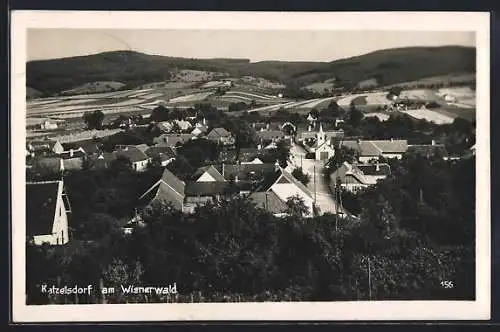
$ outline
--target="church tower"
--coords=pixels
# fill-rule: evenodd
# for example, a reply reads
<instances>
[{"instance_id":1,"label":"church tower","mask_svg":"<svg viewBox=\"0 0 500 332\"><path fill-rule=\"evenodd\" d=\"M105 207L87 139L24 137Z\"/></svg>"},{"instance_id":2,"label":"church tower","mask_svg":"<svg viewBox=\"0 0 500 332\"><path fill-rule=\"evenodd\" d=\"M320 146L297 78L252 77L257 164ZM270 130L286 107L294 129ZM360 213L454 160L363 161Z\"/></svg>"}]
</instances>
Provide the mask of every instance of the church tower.
<instances>
[{"instance_id":1,"label":"church tower","mask_svg":"<svg viewBox=\"0 0 500 332\"><path fill-rule=\"evenodd\" d=\"M318 147L322 145L326 140L325 133L323 131L322 125L320 122L320 126L319 131L316 136L317 140L317 145Z\"/></svg>"}]
</instances>

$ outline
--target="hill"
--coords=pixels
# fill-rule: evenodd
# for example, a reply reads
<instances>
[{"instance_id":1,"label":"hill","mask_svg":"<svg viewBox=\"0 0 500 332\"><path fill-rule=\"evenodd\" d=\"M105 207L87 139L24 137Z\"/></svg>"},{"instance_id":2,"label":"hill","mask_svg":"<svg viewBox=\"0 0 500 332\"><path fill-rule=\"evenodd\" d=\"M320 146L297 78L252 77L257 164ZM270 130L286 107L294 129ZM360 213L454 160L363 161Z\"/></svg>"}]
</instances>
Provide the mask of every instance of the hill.
<instances>
[{"instance_id":1,"label":"hill","mask_svg":"<svg viewBox=\"0 0 500 332\"><path fill-rule=\"evenodd\" d=\"M42 93L39 91L28 86L27 88L26 86L26 98L27 100L32 99L38 98L42 96Z\"/></svg>"},{"instance_id":2,"label":"hill","mask_svg":"<svg viewBox=\"0 0 500 332\"><path fill-rule=\"evenodd\" d=\"M253 63L245 59L191 59L152 55L131 51L118 51L101 53L92 55L58 59L32 61L27 63L27 85L45 94L53 94L72 89L87 83L99 81L117 81L126 84L125 88L132 88L149 83L175 79L178 71L186 70L219 73L233 77L253 76L289 85L294 84L301 86L336 78L336 84L347 88L366 80L375 79L379 85L386 85L417 80L423 78L459 72L475 73L475 48L452 46L442 47L414 47L382 50L359 56L330 62L305 62L263 61Z\"/></svg>"}]
</instances>

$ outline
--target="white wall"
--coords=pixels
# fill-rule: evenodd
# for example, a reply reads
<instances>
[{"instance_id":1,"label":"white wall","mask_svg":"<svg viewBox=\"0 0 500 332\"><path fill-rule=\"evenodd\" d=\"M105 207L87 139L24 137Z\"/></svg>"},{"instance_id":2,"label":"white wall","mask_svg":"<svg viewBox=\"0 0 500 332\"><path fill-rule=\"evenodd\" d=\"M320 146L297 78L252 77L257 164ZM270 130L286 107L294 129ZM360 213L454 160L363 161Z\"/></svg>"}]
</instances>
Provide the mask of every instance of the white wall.
<instances>
[{"instance_id":1,"label":"white wall","mask_svg":"<svg viewBox=\"0 0 500 332\"><path fill-rule=\"evenodd\" d=\"M63 200L61 195L58 195L55 212L54 221L52 229L52 234L34 236L34 243L37 245L41 245L44 243L48 243L52 245L60 245L68 243L69 239L69 233L67 213L64 204ZM62 191L62 183L59 184L59 193L63 192Z\"/></svg>"},{"instance_id":2,"label":"white wall","mask_svg":"<svg viewBox=\"0 0 500 332\"><path fill-rule=\"evenodd\" d=\"M196 182L212 182L217 181L207 172L205 172L198 178Z\"/></svg>"}]
</instances>

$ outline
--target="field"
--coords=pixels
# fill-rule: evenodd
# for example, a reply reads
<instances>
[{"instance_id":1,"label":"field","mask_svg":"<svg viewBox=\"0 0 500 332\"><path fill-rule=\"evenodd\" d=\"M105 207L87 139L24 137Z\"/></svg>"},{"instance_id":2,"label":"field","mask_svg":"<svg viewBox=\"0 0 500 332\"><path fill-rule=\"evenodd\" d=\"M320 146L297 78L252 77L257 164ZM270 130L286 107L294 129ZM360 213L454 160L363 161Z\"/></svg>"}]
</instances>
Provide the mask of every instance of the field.
<instances>
[{"instance_id":1,"label":"field","mask_svg":"<svg viewBox=\"0 0 500 332\"><path fill-rule=\"evenodd\" d=\"M63 95L67 95L86 94L90 93L103 92L114 91L122 88L125 84L120 82L112 81L97 81L95 82L86 83L72 89L66 90L60 93Z\"/></svg>"},{"instance_id":2,"label":"field","mask_svg":"<svg viewBox=\"0 0 500 332\"><path fill-rule=\"evenodd\" d=\"M433 122L440 125L443 124L448 124L453 122L454 121L454 117L449 116L433 110L423 109L417 109L419 110L414 110L400 111L417 119L424 119L430 122Z\"/></svg>"}]
</instances>

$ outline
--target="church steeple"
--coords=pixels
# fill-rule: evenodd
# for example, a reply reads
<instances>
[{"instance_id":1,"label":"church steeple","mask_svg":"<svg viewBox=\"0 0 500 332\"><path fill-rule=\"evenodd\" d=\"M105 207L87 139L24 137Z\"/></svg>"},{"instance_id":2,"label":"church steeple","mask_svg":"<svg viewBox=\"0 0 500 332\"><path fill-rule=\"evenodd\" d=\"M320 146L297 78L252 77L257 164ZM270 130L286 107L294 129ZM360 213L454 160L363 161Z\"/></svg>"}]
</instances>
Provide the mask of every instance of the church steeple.
<instances>
[{"instance_id":1,"label":"church steeple","mask_svg":"<svg viewBox=\"0 0 500 332\"><path fill-rule=\"evenodd\" d=\"M317 135L317 145L319 146L323 144L326 140L325 133L324 134L323 130L321 122L320 125L319 131Z\"/></svg>"}]
</instances>

